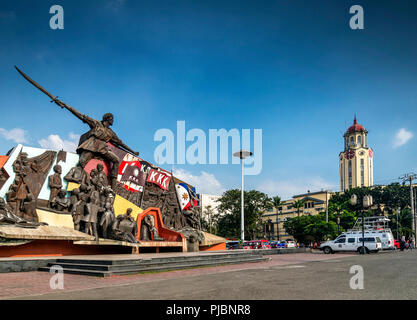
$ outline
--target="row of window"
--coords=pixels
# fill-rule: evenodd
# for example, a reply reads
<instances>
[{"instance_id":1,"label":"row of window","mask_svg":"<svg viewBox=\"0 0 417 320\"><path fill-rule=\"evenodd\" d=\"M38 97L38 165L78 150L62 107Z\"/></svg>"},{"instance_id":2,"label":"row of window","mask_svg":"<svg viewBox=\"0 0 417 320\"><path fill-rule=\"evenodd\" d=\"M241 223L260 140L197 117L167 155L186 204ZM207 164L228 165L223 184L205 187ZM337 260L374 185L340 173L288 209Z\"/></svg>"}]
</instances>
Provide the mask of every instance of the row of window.
<instances>
[{"instance_id":1,"label":"row of window","mask_svg":"<svg viewBox=\"0 0 417 320\"><path fill-rule=\"evenodd\" d=\"M356 144L361 145L362 145L363 142L365 144L365 138L364 141L362 141L362 136L358 135L357 138L356 142L354 136L351 136L349 142L348 142L347 138L346 141L349 146L355 146Z\"/></svg>"},{"instance_id":2,"label":"row of window","mask_svg":"<svg viewBox=\"0 0 417 320\"><path fill-rule=\"evenodd\" d=\"M352 160L349 160L348 163L348 182L349 188L350 190L353 186L352 167ZM360 159L360 171L361 183L361 187L363 187L365 186L364 175L365 166L364 165L364 158ZM344 180L343 174L344 170L343 169L343 163L342 165L341 176L341 180L342 188L344 188L344 183L343 178ZM370 175L371 169L371 163L370 161L369 168L369 180L371 180L371 173ZM372 185L371 181L369 181L369 185Z\"/></svg>"},{"instance_id":3,"label":"row of window","mask_svg":"<svg viewBox=\"0 0 417 320\"><path fill-rule=\"evenodd\" d=\"M362 238L357 238L358 239L358 243L361 242L374 242L376 241L374 237L368 237L364 238L364 241L362 241ZM336 243L346 243L346 238L344 237L340 237L339 239L334 242ZM349 238L347 240L348 243L355 243L356 238Z\"/></svg>"},{"instance_id":4,"label":"row of window","mask_svg":"<svg viewBox=\"0 0 417 320\"><path fill-rule=\"evenodd\" d=\"M309 208L313 208L315 207L315 203L313 202L306 202L304 203L304 207L305 209ZM288 205L286 210L290 210L294 208L294 206L292 205ZM279 211L283 212L281 211L285 210L285 207L281 206L282 207L278 207L278 211ZM267 211L272 212L274 211L274 208L271 208ZM288 212L284 213L287 214L288 214Z\"/></svg>"}]
</instances>

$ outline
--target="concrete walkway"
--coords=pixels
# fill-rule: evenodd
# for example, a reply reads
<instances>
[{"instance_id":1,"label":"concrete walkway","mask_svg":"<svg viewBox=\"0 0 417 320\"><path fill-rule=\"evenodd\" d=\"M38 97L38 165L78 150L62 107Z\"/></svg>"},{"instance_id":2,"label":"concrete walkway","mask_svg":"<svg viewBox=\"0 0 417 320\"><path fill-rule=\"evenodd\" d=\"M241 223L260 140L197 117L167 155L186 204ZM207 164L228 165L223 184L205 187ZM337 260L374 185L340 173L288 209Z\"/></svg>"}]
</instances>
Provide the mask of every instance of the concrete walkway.
<instances>
[{"instance_id":1,"label":"concrete walkway","mask_svg":"<svg viewBox=\"0 0 417 320\"><path fill-rule=\"evenodd\" d=\"M68 274L64 275L64 290L50 288L50 282L52 275L45 272L32 272L6 273L0 274L0 299L20 298L39 299L128 299L130 296L116 294L116 292L124 292L124 286L141 286L143 292L138 295L132 295L130 299L167 299L167 295L171 292L177 291L179 293L183 292L183 288L175 286L168 290L166 281L188 282L197 281L204 276L218 274L228 274L231 272L262 269L268 269L272 267L277 267L295 265L307 262L328 260L344 258L351 256L350 254L339 254L329 255L309 253L299 253L295 254L282 254L269 256L271 260L258 263L246 263L235 265L190 269L166 272L125 276L115 276L108 278L99 278ZM110 291L104 295L98 294L87 294L94 289L109 289ZM159 287L159 290L147 290L150 285ZM176 299L175 294L171 298ZM114 292L113 296L110 292Z\"/></svg>"}]
</instances>

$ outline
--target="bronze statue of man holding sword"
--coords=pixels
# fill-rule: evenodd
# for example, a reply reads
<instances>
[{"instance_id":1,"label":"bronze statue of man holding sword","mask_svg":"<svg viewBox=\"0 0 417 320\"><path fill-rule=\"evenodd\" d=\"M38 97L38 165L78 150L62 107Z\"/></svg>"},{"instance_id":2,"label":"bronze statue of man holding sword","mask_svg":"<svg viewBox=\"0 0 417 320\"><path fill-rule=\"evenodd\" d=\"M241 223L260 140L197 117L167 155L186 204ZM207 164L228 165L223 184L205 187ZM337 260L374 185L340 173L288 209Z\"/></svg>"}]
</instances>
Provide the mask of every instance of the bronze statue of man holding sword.
<instances>
[{"instance_id":1,"label":"bronze statue of man holding sword","mask_svg":"<svg viewBox=\"0 0 417 320\"><path fill-rule=\"evenodd\" d=\"M113 125L114 119L113 114L109 113L104 114L101 121L92 118L87 115L81 113L74 108L59 100L44 89L15 66L18 72L26 79L36 87L47 95L59 106L68 110L83 122L88 124L90 128L88 132L81 136L78 147L76 151L80 155L79 162L80 165L83 169L91 159L98 158L110 162L112 165L110 176L112 187L114 189L118 175L119 159L116 154L111 151L107 143L109 142L135 155L139 155L139 153L132 150L125 144L122 141L110 127Z\"/></svg>"}]
</instances>

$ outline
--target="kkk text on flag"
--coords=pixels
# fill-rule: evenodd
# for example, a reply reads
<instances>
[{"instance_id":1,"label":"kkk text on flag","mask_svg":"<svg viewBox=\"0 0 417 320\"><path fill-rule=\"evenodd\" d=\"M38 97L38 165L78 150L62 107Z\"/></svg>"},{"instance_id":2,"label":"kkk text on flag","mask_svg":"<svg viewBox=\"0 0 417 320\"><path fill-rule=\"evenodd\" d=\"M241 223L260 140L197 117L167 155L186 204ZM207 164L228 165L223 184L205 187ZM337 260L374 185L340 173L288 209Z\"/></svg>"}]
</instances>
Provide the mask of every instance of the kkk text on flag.
<instances>
[{"instance_id":1,"label":"kkk text on flag","mask_svg":"<svg viewBox=\"0 0 417 320\"><path fill-rule=\"evenodd\" d=\"M146 181L152 183L156 184L161 188L165 190L168 190L168 188L171 177L165 173L161 171L158 171L154 169L151 169L149 172L148 176Z\"/></svg>"}]
</instances>

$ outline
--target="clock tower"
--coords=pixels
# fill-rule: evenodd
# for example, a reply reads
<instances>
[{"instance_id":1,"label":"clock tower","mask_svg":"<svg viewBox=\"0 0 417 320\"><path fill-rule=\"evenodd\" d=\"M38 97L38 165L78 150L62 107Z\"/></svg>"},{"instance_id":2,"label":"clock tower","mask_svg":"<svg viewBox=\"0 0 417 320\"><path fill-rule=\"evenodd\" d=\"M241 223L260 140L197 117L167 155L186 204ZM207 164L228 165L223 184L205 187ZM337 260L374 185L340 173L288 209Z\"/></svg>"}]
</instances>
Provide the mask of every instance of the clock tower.
<instances>
[{"instance_id":1,"label":"clock tower","mask_svg":"<svg viewBox=\"0 0 417 320\"><path fill-rule=\"evenodd\" d=\"M367 187L373 185L373 150L367 146L367 136L368 132L362 125L358 124L355 116L353 125L349 127L344 136L344 151L339 154L341 190L342 192L357 187Z\"/></svg>"}]
</instances>

